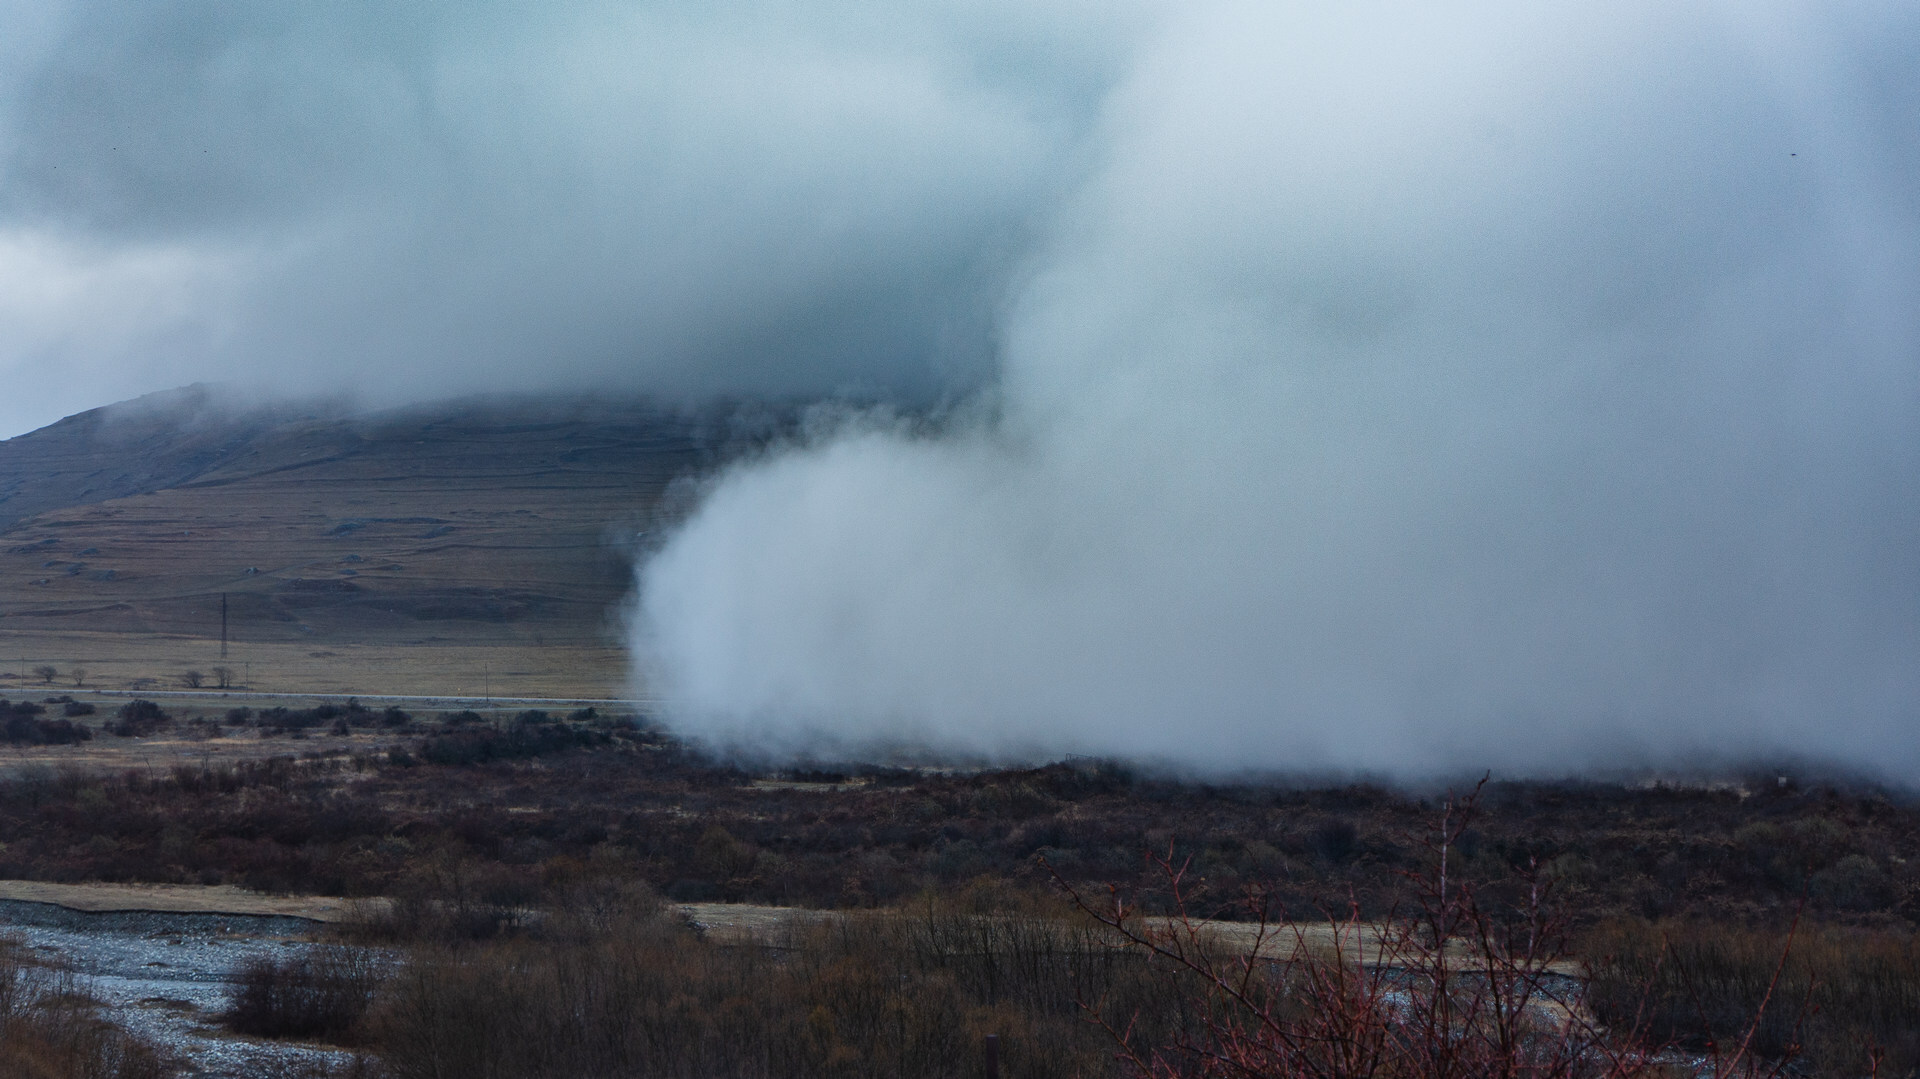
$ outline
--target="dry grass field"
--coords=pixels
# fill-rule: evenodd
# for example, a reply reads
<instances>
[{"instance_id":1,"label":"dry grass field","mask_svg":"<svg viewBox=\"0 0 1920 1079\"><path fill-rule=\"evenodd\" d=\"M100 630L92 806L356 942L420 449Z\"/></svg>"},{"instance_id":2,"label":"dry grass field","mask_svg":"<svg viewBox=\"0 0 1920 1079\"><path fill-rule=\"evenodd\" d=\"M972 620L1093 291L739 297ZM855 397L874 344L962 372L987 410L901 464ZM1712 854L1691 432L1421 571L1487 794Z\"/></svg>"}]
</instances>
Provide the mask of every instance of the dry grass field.
<instances>
[{"instance_id":1,"label":"dry grass field","mask_svg":"<svg viewBox=\"0 0 1920 1079\"><path fill-rule=\"evenodd\" d=\"M208 913L302 918L322 923L344 921L362 908L353 902L332 897L267 895L233 887L166 884L57 883L25 880L0 880L0 900L52 904L74 910L94 913L121 912Z\"/></svg>"},{"instance_id":2,"label":"dry grass field","mask_svg":"<svg viewBox=\"0 0 1920 1079\"><path fill-rule=\"evenodd\" d=\"M228 659L220 659L218 639L108 631L48 632L0 630L0 696L39 697L104 690L184 692L190 688L183 680L187 671L201 671L204 688L217 688L216 668L229 668L231 690L281 694L334 694L377 693L421 696L619 698L629 696L625 652L616 642L581 644L510 642L483 644L448 642L409 644L330 641L230 641ZM58 672L51 683L33 672L48 665Z\"/></svg>"}]
</instances>

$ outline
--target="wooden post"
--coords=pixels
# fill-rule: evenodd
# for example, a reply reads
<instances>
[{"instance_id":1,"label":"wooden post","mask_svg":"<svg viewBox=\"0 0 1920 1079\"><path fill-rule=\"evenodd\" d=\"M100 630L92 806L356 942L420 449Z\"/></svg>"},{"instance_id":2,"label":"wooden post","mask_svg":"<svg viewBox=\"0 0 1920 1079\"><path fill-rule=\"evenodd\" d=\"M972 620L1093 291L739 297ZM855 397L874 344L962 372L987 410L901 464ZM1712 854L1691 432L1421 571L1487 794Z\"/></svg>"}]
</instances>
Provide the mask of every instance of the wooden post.
<instances>
[{"instance_id":1,"label":"wooden post","mask_svg":"<svg viewBox=\"0 0 1920 1079\"><path fill-rule=\"evenodd\" d=\"M985 1038L985 1071L986 1079L999 1079L999 1040L997 1035L988 1034Z\"/></svg>"}]
</instances>

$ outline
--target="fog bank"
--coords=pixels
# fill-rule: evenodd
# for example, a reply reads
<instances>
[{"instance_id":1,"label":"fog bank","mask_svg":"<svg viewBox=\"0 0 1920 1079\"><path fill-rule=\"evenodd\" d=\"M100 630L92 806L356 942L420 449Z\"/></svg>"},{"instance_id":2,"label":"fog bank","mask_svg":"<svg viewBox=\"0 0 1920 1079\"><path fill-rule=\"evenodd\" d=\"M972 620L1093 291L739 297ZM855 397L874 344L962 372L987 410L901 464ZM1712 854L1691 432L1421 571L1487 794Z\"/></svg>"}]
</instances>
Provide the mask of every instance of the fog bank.
<instances>
[{"instance_id":1,"label":"fog bank","mask_svg":"<svg viewBox=\"0 0 1920 1079\"><path fill-rule=\"evenodd\" d=\"M0 377L0 438L93 406L194 382L224 382L255 396L353 394L374 405L485 392L616 390L696 403L719 395L859 394L925 402L982 385L994 370L994 315L1008 271L1078 171L1089 124L1147 16L1140 4L958 2L908 10L850 0L808 4L481 0L464 4L179 2L162 5L0 0Z\"/></svg>"},{"instance_id":2,"label":"fog bank","mask_svg":"<svg viewBox=\"0 0 1920 1079\"><path fill-rule=\"evenodd\" d=\"M1362 769L1417 775L1470 767L1533 773L1720 754L1800 753L1894 774L1920 763L1920 230L1920 103L1908 76L1920 55L1920 19L1895 4L1291 5L1184 4L1138 43L1089 125L1090 165L1049 216L993 320L998 374L960 415L934 429L859 418L725 473L641 573L635 665L686 734L767 752L912 743L1006 758L1075 752L1158 758L1203 768Z\"/></svg>"}]
</instances>

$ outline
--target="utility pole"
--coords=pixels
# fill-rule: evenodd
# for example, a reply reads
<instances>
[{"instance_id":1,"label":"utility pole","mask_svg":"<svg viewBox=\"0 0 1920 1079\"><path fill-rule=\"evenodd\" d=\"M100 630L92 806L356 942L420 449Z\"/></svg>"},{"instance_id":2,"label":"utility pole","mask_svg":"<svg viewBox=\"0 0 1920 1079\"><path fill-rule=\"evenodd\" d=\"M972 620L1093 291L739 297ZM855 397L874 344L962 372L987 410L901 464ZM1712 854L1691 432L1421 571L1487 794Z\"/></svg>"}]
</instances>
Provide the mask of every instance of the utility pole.
<instances>
[{"instance_id":1,"label":"utility pole","mask_svg":"<svg viewBox=\"0 0 1920 1079\"><path fill-rule=\"evenodd\" d=\"M220 658L226 659L228 655L228 596L224 590L221 594L221 623Z\"/></svg>"}]
</instances>

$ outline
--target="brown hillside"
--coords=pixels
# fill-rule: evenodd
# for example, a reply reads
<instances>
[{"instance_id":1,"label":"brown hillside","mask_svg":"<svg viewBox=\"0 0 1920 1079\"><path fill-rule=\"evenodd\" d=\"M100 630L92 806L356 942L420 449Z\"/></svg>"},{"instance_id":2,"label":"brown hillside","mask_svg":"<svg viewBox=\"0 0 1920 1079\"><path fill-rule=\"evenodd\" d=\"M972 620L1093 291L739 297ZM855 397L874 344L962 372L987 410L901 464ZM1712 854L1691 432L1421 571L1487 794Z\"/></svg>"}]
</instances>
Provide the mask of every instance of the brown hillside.
<instances>
[{"instance_id":1,"label":"brown hillside","mask_svg":"<svg viewBox=\"0 0 1920 1079\"><path fill-rule=\"evenodd\" d=\"M639 404L473 402L357 416L286 408L223 412L190 390L125 407L95 410L0 444L0 669L27 681L32 667L86 668L89 686L177 685L184 669L218 665L221 595L228 597L229 666L259 688L436 693L479 692L484 678L491 692L596 696L623 688L616 615L630 584L632 539L653 520L670 483L714 460L713 423Z\"/></svg>"}]
</instances>

